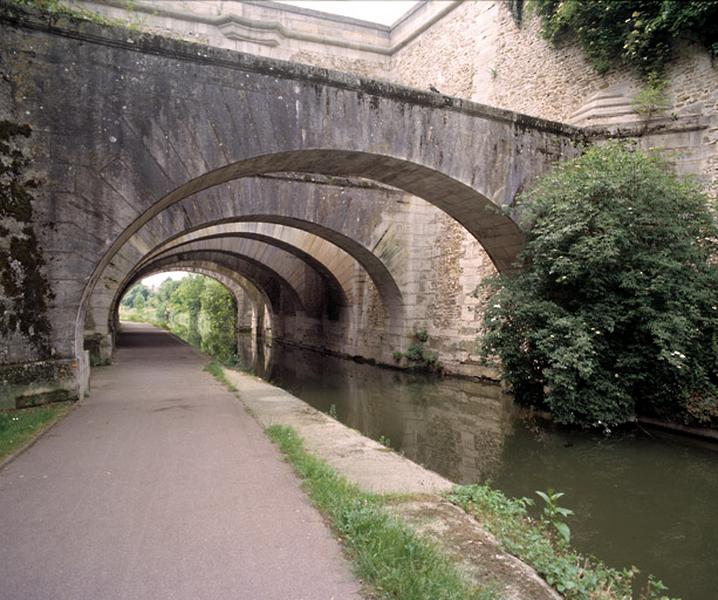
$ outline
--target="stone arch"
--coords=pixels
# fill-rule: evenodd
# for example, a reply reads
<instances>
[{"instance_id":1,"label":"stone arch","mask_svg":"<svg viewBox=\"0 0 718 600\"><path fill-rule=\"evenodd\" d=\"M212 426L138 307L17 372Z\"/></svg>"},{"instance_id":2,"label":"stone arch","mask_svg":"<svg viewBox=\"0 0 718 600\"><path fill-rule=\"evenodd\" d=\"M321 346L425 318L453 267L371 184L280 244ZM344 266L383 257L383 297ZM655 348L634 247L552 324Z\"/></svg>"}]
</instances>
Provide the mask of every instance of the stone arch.
<instances>
[{"instance_id":1,"label":"stone arch","mask_svg":"<svg viewBox=\"0 0 718 600\"><path fill-rule=\"evenodd\" d=\"M374 283L388 308L388 312L400 318L403 312L403 299L401 291L394 277L382 260L361 243L349 237L338 231L317 223L293 217L270 214L254 214L228 217L206 222L187 229L168 238L149 252L148 257L158 252L160 248L168 246L177 239L205 229L238 223L261 223L281 225L285 227L305 231L335 246L358 262L367 273Z\"/></svg>"},{"instance_id":2,"label":"stone arch","mask_svg":"<svg viewBox=\"0 0 718 600\"><path fill-rule=\"evenodd\" d=\"M155 260L168 256L197 252L208 252L241 258L276 276L290 287L298 300L301 312L314 318L320 318L326 313L328 300L338 302L338 310L346 305L343 291L333 275L315 262L306 262L299 251L292 248L286 249L279 245L246 237L231 236L212 240L195 240L168 250L156 256Z\"/></svg>"},{"instance_id":3,"label":"stone arch","mask_svg":"<svg viewBox=\"0 0 718 600\"><path fill-rule=\"evenodd\" d=\"M282 239L261 233L246 231L233 231L235 232L211 233L184 241L179 238L178 242L147 256L146 260L139 264L137 268L141 268L144 263L150 261L155 257L171 251L181 250L185 248L196 248L202 245L209 249L221 249L220 241L249 240L258 242L264 245L273 246L291 255L304 262L312 269L322 276L326 282L331 301L334 305L339 307L347 305L350 291L345 288L334 273L321 262L312 255L306 252L299 247L287 242Z\"/></svg>"},{"instance_id":4,"label":"stone arch","mask_svg":"<svg viewBox=\"0 0 718 600\"><path fill-rule=\"evenodd\" d=\"M396 245L387 245L387 241L402 238L407 207L421 201L402 192L363 181L312 176L299 179L293 175L260 179L254 178L242 179L196 195L167 208L162 220L154 219L126 244L106 268L95 290L89 307L108 303L107 291L116 287L136 265L166 242L210 224L219 224L239 220L245 222L262 220L302 229L336 244L360 262L371 277L389 316L402 323L404 303L400 289L404 283L394 280L393 272L406 273L403 267L404 253L395 251ZM100 321L88 321L91 330L95 329Z\"/></svg>"},{"instance_id":5,"label":"stone arch","mask_svg":"<svg viewBox=\"0 0 718 600\"><path fill-rule=\"evenodd\" d=\"M296 290L280 274L253 258L234 253L210 250L188 250L160 256L134 274L116 293L112 305L116 305L118 300L129 285L153 273L169 270L181 263L186 265L202 263L215 267L220 267L229 273L233 272L241 276L252 284L266 299L273 316L304 314L304 306Z\"/></svg>"},{"instance_id":6,"label":"stone arch","mask_svg":"<svg viewBox=\"0 0 718 600\"><path fill-rule=\"evenodd\" d=\"M117 252L141 227L168 207L196 193L235 179L281 172L306 172L332 176L346 176L368 178L400 189L427 200L452 216L477 238L499 269L508 269L523 244L523 234L512 219L481 193L469 186L441 172L410 161L366 152L326 149L307 149L258 156L229 164L188 181L154 203L133 221L110 245L98 263L84 292L80 312L84 311L90 293L102 270Z\"/></svg>"},{"instance_id":7,"label":"stone arch","mask_svg":"<svg viewBox=\"0 0 718 600\"><path fill-rule=\"evenodd\" d=\"M199 274L212 278L228 289L238 303L242 293L251 303L255 305L261 303L269 307L269 298L248 280L237 273L215 263L196 261L181 261L172 265L171 270ZM134 276L121 287L121 291L114 297L110 311L111 318L118 323L118 312L121 301L125 294L137 283L141 280L152 275L160 274L170 270L166 265L144 272L140 275Z\"/></svg>"}]
</instances>

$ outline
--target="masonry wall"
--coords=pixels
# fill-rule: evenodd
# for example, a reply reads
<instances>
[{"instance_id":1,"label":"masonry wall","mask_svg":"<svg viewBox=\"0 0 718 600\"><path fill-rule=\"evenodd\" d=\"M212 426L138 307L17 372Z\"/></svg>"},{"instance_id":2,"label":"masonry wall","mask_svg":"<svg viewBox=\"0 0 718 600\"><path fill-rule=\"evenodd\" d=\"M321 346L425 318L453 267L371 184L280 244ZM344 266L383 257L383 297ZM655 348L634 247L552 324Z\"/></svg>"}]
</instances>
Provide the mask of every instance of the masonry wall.
<instances>
[{"instance_id":1,"label":"masonry wall","mask_svg":"<svg viewBox=\"0 0 718 600\"><path fill-rule=\"evenodd\" d=\"M593 68L578 45L569 41L557 47L540 36L540 22L536 16L528 15L519 27L502 1L490 2L464 2L394 55L390 78L402 84L425 88L433 84L443 93L538 117L590 127L608 127L613 134L619 128L627 129L643 146L671 149L679 173L699 176L713 195L718 194L718 68L713 64L705 47L686 42L679 44L667 71L668 93L672 106L657 118L656 127L647 131L643 119L633 110L632 99L642 84L628 69L620 68L601 75Z\"/></svg>"},{"instance_id":2,"label":"masonry wall","mask_svg":"<svg viewBox=\"0 0 718 600\"><path fill-rule=\"evenodd\" d=\"M659 135L647 135L646 128L630 102L642 85L628 69L618 69L600 76L586 59L581 49L569 40L557 48L541 37L538 17L527 13L520 28L515 22L503 0L469 0L420 3L392 27L385 26L269 2L240 1L162 2L135 1L130 7L120 0L68 0L71 4L127 22L140 29L263 56L304 63L373 78L384 79L425 90L433 86L443 93L543 118L586 126L610 126L612 134L620 127L624 136L640 137L642 146L670 149L679 174L697 174L712 194L718 194L718 72L704 48L686 43L679 46L668 70L668 92L673 104L658 124Z\"/></svg>"}]
</instances>

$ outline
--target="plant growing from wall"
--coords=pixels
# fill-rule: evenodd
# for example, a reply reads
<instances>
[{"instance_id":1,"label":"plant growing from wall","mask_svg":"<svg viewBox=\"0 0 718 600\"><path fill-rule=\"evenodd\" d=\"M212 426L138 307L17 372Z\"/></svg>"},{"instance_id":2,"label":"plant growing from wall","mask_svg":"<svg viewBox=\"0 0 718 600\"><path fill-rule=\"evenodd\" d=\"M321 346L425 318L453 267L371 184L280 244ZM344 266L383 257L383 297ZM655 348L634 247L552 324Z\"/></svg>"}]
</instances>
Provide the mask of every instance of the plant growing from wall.
<instances>
[{"instance_id":1,"label":"plant growing from wall","mask_svg":"<svg viewBox=\"0 0 718 600\"><path fill-rule=\"evenodd\" d=\"M398 362L405 358L413 368L422 369L433 371L440 371L444 368L438 360L438 353L428 349L426 345L429 338L428 332L424 329L419 329L414 333L412 342L404 353L397 351L393 353L394 360Z\"/></svg>"},{"instance_id":2,"label":"plant growing from wall","mask_svg":"<svg viewBox=\"0 0 718 600\"><path fill-rule=\"evenodd\" d=\"M548 408L559 423L604 429L633 420L638 413L705 425L718 425L718 264L718 226L709 200L694 183L678 179L664 160L617 143L590 149L580 158L562 163L519 199L528 226L527 242L518 264L524 268L489 279L482 350L485 358L499 357L505 381L512 387L518 401Z\"/></svg>"},{"instance_id":3,"label":"plant growing from wall","mask_svg":"<svg viewBox=\"0 0 718 600\"><path fill-rule=\"evenodd\" d=\"M663 112L671 106L670 100L666 92L666 81L659 78L654 74L649 75L645 84L633 98L632 105L635 111L645 119L649 120L659 113Z\"/></svg>"}]
</instances>

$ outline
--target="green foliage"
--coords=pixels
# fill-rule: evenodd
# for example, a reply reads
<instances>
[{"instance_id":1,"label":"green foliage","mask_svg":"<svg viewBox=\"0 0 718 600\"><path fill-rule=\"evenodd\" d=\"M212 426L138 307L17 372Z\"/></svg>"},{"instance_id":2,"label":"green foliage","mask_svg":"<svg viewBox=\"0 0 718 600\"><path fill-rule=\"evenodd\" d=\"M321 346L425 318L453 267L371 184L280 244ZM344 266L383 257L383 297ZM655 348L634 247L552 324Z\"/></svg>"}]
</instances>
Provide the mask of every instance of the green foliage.
<instances>
[{"instance_id":1,"label":"green foliage","mask_svg":"<svg viewBox=\"0 0 718 600\"><path fill-rule=\"evenodd\" d=\"M0 412L0 460L20 448L32 439L40 432L66 414L71 406L69 403L57 403L38 407Z\"/></svg>"},{"instance_id":2,"label":"green foliage","mask_svg":"<svg viewBox=\"0 0 718 600\"><path fill-rule=\"evenodd\" d=\"M336 420L338 419L336 404L332 403L329 407L328 411L328 415L332 418Z\"/></svg>"},{"instance_id":3,"label":"green foliage","mask_svg":"<svg viewBox=\"0 0 718 600\"><path fill-rule=\"evenodd\" d=\"M637 572L634 568L619 570L610 568L594 557L586 557L572 550L562 535L558 539L552 532L552 522L545 516L547 510L557 519L566 509L556 512L549 507L560 508L555 505L556 495L546 495L548 500L541 519L537 520L528 515L527 506L534 504L528 498L512 499L485 485L456 486L447 495L448 499L476 517L497 539L502 548L532 566L548 583L569 600L591 600L597 598L631 600ZM649 595L660 589L662 594L667 588L651 577L642 598L646 600L656 600L660 597Z\"/></svg>"},{"instance_id":4,"label":"green foliage","mask_svg":"<svg viewBox=\"0 0 718 600\"><path fill-rule=\"evenodd\" d=\"M186 277L178 281L168 278L154 291L141 284L134 285L121 301L121 318L130 321L148 322L171 331L192 345L199 348L223 364L232 365L237 364L236 315L236 303L234 297L223 285L208 277L197 275Z\"/></svg>"},{"instance_id":5,"label":"green foliage","mask_svg":"<svg viewBox=\"0 0 718 600\"><path fill-rule=\"evenodd\" d=\"M704 425L718 425L718 266L716 262L718 229L708 198L691 182L678 180L663 159L616 144L589 149L582 157L559 165L519 200L532 224L517 272L497 276L485 283L491 293L484 314L486 333L481 343L485 358L500 357L505 381L512 387L518 401L548 408L558 423L605 428L630 421L639 413Z\"/></svg>"},{"instance_id":6,"label":"green foliage","mask_svg":"<svg viewBox=\"0 0 718 600\"><path fill-rule=\"evenodd\" d=\"M172 313L170 306L170 302L173 294L181 283L168 277L160 285L158 291L154 294L155 314L156 321L166 327L169 324Z\"/></svg>"},{"instance_id":7,"label":"green foliage","mask_svg":"<svg viewBox=\"0 0 718 600\"><path fill-rule=\"evenodd\" d=\"M289 427L274 425L265 430L270 439L277 444L301 479L312 502L328 519L331 525L340 536L352 560L356 574L371 586L377 597L398 600L497 600L497 595L489 588L478 590L471 587L449 560L430 542L420 537L390 513L384 506L381 496L364 493L335 472L324 462L306 453L301 438Z\"/></svg>"},{"instance_id":8,"label":"green foliage","mask_svg":"<svg viewBox=\"0 0 718 600\"><path fill-rule=\"evenodd\" d=\"M380 444L388 448L391 448L391 439L388 437L382 434L381 433L379 437L377 440Z\"/></svg>"},{"instance_id":9,"label":"green foliage","mask_svg":"<svg viewBox=\"0 0 718 600\"><path fill-rule=\"evenodd\" d=\"M574 514L572 510L558 505L556 501L565 495L561 492L554 492L551 488L545 492L541 491L534 492L545 502L541 516L541 521L545 524L555 529L564 543L570 543L571 532L569 526L562 520Z\"/></svg>"},{"instance_id":10,"label":"green foliage","mask_svg":"<svg viewBox=\"0 0 718 600\"><path fill-rule=\"evenodd\" d=\"M206 278L202 276L188 276L180 281L179 285L171 295L170 302L174 311L187 315L188 324L179 335L188 341L191 345L200 347L202 340L199 329L199 322L200 312L202 308L202 295L204 290Z\"/></svg>"},{"instance_id":11,"label":"green foliage","mask_svg":"<svg viewBox=\"0 0 718 600\"><path fill-rule=\"evenodd\" d=\"M201 349L216 358L222 363L229 364L236 361L236 328L234 324L236 320L237 309L235 300L226 288L216 281L209 279L205 284L200 300L202 313L204 317L205 330L202 336Z\"/></svg>"},{"instance_id":12,"label":"green foliage","mask_svg":"<svg viewBox=\"0 0 718 600\"><path fill-rule=\"evenodd\" d=\"M568 34L573 35L598 71L603 73L618 63L630 66L645 78L650 74L663 75L665 66L670 59L675 41L684 38L698 42L707 47L713 56L718 55L718 0L634 0L630 2L611 0L534 0L533 5L541 20L543 36L555 43Z\"/></svg>"},{"instance_id":13,"label":"green foliage","mask_svg":"<svg viewBox=\"0 0 718 600\"><path fill-rule=\"evenodd\" d=\"M672 105L666 91L666 81L658 78L654 73L648 76L645 86L636 94L632 102L634 110L641 115L648 119L656 114L664 111Z\"/></svg>"},{"instance_id":14,"label":"green foliage","mask_svg":"<svg viewBox=\"0 0 718 600\"><path fill-rule=\"evenodd\" d=\"M429 337L428 333L426 329L419 329L413 335L414 340L404 353L396 350L393 354L394 360L398 362L404 357L411 363L413 368L424 369L431 371L441 371L444 367L438 360L438 353L431 351L426 347Z\"/></svg>"},{"instance_id":15,"label":"green foliage","mask_svg":"<svg viewBox=\"0 0 718 600\"><path fill-rule=\"evenodd\" d=\"M143 303L147 300L151 292L152 291L141 283L137 283L128 291L121 301L121 305L130 308L136 308L138 300L141 298Z\"/></svg>"}]
</instances>

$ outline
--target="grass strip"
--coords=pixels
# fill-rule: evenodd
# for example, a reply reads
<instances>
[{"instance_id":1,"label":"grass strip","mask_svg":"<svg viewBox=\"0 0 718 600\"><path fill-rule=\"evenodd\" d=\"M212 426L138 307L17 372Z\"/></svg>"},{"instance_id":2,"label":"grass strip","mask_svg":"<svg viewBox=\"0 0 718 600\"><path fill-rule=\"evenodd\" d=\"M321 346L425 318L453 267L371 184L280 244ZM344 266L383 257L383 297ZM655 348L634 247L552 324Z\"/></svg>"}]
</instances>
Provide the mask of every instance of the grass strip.
<instances>
[{"instance_id":1,"label":"grass strip","mask_svg":"<svg viewBox=\"0 0 718 600\"><path fill-rule=\"evenodd\" d=\"M580 554L551 531L550 525L539 519L532 518L527 511L530 501L524 498L518 499L507 497L501 492L486 485L473 485L457 486L446 494L447 499L471 514L491 533L495 536L503 549L531 566L553 587L569 600L630 600L635 597L641 600L672 600L666 594L668 588L650 575L641 584L637 580L638 570L634 568L620 570L609 567L597 558Z\"/></svg>"},{"instance_id":2,"label":"grass strip","mask_svg":"<svg viewBox=\"0 0 718 600\"><path fill-rule=\"evenodd\" d=\"M237 392L238 390L235 385L230 382L225 375L223 368L220 362L215 361L211 361L203 370L209 373L215 377L218 381L226 386L229 391L233 392Z\"/></svg>"},{"instance_id":3,"label":"grass strip","mask_svg":"<svg viewBox=\"0 0 718 600\"><path fill-rule=\"evenodd\" d=\"M29 408L4 411L0 412L0 461L27 443L43 430L55 422L67 413L72 403L64 402Z\"/></svg>"},{"instance_id":4,"label":"grass strip","mask_svg":"<svg viewBox=\"0 0 718 600\"><path fill-rule=\"evenodd\" d=\"M496 600L500 597L490 588L478 589L466 581L457 568L434 544L422 538L391 514L384 505L385 499L380 496L363 492L336 472L324 462L306 452L301 437L290 427L275 425L266 429L267 435L280 449L303 482L308 495L314 504L327 518L344 543L353 564L356 575L370 586L373 592L381 598L400 600Z\"/></svg>"}]
</instances>

